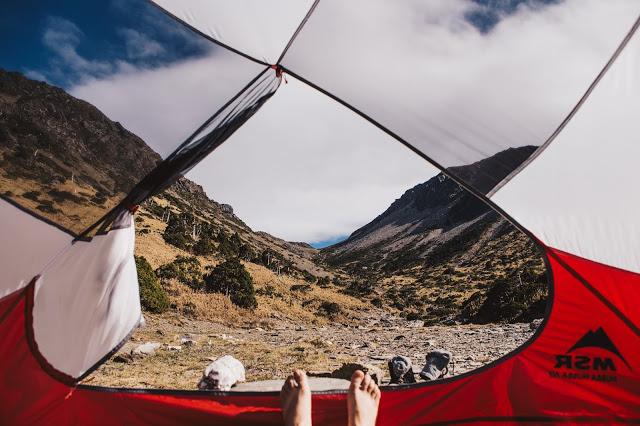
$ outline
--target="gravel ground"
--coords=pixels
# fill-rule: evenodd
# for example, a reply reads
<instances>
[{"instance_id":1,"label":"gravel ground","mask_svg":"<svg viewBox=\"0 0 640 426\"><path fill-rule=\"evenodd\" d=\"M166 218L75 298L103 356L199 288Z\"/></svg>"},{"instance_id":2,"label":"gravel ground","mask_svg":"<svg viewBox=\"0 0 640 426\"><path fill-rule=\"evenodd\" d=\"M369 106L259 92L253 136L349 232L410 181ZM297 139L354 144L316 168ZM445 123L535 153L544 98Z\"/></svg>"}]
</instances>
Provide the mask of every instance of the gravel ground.
<instances>
[{"instance_id":1,"label":"gravel ground","mask_svg":"<svg viewBox=\"0 0 640 426\"><path fill-rule=\"evenodd\" d=\"M347 363L353 362L380 367L388 380L386 361L394 355L402 355L411 358L415 371L419 371L424 364L426 354L433 349L446 349L454 355L449 375L458 375L482 366L501 357L526 342L535 330L535 326L525 323L490 325L460 325L423 327L418 323L389 318L372 321L367 326L349 327L340 325L320 326L304 326L283 322L270 323L268 327L235 328L212 322L155 316L148 316L146 326L138 330L118 354L85 380L88 384L121 387L195 389L205 366L220 356L231 354L245 365L248 381L284 378L295 366L319 374L326 374ZM160 342L160 346L152 355L130 356L131 350L146 342Z\"/></svg>"}]
</instances>

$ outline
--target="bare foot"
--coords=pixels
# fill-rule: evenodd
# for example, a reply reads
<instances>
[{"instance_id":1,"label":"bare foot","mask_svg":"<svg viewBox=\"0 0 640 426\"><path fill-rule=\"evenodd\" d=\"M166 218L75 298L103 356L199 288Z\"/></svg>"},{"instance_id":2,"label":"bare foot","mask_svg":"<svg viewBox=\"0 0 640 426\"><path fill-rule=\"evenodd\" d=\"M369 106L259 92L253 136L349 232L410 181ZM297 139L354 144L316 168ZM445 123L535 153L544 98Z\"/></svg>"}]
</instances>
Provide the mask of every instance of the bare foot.
<instances>
[{"instance_id":1,"label":"bare foot","mask_svg":"<svg viewBox=\"0 0 640 426\"><path fill-rule=\"evenodd\" d=\"M305 371L299 370L294 370L292 374L286 379L280 394L281 403L284 421L286 426L312 426L311 415L311 392Z\"/></svg>"},{"instance_id":2,"label":"bare foot","mask_svg":"<svg viewBox=\"0 0 640 426\"><path fill-rule=\"evenodd\" d=\"M379 403L381 398L381 393L377 385L368 373L365 375L361 370L356 370L352 376L347 400L348 406L348 426L374 426L376 421Z\"/></svg>"}]
</instances>

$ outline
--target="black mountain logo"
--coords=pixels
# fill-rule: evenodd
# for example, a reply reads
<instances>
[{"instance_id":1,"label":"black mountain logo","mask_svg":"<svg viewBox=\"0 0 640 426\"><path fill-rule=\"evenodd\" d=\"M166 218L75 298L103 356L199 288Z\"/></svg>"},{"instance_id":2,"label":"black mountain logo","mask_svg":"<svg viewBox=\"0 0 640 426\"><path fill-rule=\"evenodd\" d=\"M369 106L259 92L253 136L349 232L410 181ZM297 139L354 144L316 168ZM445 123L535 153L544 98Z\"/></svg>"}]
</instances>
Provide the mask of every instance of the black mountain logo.
<instances>
[{"instance_id":1,"label":"black mountain logo","mask_svg":"<svg viewBox=\"0 0 640 426\"><path fill-rule=\"evenodd\" d=\"M630 369L630 366L601 326L595 331L589 331L569 349L568 353L581 348L600 348L610 352L618 356Z\"/></svg>"}]
</instances>

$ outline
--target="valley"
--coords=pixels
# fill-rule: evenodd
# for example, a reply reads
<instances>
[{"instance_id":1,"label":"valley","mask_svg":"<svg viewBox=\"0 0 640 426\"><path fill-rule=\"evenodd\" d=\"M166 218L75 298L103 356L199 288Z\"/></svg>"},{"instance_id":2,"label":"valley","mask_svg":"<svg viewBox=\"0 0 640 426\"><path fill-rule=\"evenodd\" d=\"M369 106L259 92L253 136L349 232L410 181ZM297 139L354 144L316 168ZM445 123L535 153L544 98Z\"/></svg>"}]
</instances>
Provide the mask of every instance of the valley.
<instances>
[{"instance_id":1,"label":"valley","mask_svg":"<svg viewBox=\"0 0 640 426\"><path fill-rule=\"evenodd\" d=\"M250 227L234 214L233 207L211 200L200 185L184 178L142 204L135 215L137 264L145 326L136 331L118 354L86 379L86 383L114 386L193 389L205 365L218 355L233 354L245 364L250 381L281 377L294 366L325 374L348 362L361 362L385 369L386 356L409 355L419 367L430 348L439 347L453 352L457 374L495 360L525 342L545 313L547 294L545 266L533 243L513 226L443 174L438 175L408 190L382 213L341 243L319 250L300 242L289 242ZM111 208L162 159L146 143L84 101L73 98L60 89L0 70L0 187L1 196L77 235ZM450 170L481 192L487 192L534 151L534 146L509 149L482 161ZM144 342L158 342L160 349L152 356L132 359L127 352Z\"/></svg>"}]
</instances>

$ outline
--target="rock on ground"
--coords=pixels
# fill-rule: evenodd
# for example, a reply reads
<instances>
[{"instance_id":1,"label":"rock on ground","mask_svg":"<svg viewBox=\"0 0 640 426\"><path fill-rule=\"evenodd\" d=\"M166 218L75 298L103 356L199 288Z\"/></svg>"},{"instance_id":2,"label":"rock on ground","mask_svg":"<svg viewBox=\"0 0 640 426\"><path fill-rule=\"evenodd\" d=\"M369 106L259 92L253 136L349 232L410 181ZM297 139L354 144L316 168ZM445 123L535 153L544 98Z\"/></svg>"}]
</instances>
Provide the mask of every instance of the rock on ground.
<instances>
[{"instance_id":1,"label":"rock on ground","mask_svg":"<svg viewBox=\"0 0 640 426\"><path fill-rule=\"evenodd\" d=\"M157 351L155 356L137 356L127 360L113 358L84 381L95 385L152 388L194 389L206 365L223 355L232 355L245 365L247 381L283 379L296 367L308 370L317 376L326 377L347 363L377 367L383 372L383 385L389 380L387 363L393 356L401 355L410 359L418 382L423 380L416 375L424 368L426 354L438 347L452 352L448 377L475 369L498 359L525 343L535 331L529 323L472 325L434 326L415 328L408 326L407 321L397 321L392 318L373 319L369 324L356 327L333 324L321 325L305 324L305 330L299 329L298 324L279 320L267 329L263 327L237 327L195 319L187 322L168 321L166 316L147 314L148 327L137 330L131 342L124 346L119 355L126 356L141 343L159 339L165 349ZM178 346L186 333L199 344L188 347L183 346L181 351L169 350L168 346ZM345 372L342 377L349 379L351 373Z\"/></svg>"},{"instance_id":2,"label":"rock on ground","mask_svg":"<svg viewBox=\"0 0 640 426\"><path fill-rule=\"evenodd\" d=\"M148 342L138 346L131 351L131 355L143 356L154 355L157 350L161 347L161 343L153 342Z\"/></svg>"}]
</instances>

